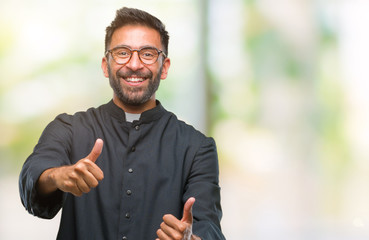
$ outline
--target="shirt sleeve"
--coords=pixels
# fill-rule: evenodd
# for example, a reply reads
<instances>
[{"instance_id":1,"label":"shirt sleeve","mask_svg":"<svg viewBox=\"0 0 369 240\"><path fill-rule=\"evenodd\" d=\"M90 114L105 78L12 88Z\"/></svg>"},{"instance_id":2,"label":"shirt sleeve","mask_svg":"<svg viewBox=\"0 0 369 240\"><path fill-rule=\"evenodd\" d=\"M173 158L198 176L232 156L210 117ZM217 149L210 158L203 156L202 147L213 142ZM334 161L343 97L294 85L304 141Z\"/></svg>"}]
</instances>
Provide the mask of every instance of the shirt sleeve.
<instances>
[{"instance_id":1,"label":"shirt sleeve","mask_svg":"<svg viewBox=\"0 0 369 240\"><path fill-rule=\"evenodd\" d=\"M185 189L183 203L190 197L195 197L196 201L193 207L193 216L194 220L193 225L193 233L204 240L220 240L225 239L222 233L220 223L222 213L220 201L219 170L217 152L215 143L212 138L206 138L199 149L196 153L192 164L190 174Z\"/></svg>"},{"instance_id":2,"label":"shirt sleeve","mask_svg":"<svg viewBox=\"0 0 369 240\"><path fill-rule=\"evenodd\" d=\"M46 127L41 136L38 143L35 147L33 153L28 157L23 166L19 178L19 190L22 203L28 212L38 217L50 219L54 217L62 207L64 193L58 190L49 196L45 197L39 195L36 189L37 182L41 174L46 170L50 168L57 167L70 164L69 157L72 136L70 116L65 114L60 115Z\"/></svg>"}]
</instances>

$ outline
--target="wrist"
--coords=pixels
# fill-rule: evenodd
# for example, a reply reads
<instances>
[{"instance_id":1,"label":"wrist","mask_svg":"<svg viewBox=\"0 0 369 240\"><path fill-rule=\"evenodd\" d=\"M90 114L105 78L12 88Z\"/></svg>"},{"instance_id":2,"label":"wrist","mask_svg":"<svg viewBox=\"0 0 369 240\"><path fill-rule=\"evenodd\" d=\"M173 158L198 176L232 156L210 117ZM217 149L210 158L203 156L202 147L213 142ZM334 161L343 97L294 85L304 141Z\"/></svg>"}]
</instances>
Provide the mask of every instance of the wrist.
<instances>
[{"instance_id":1,"label":"wrist","mask_svg":"<svg viewBox=\"0 0 369 240\"><path fill-rule=\"evenodd\" d=\"M56 168L52 168L44 171L40 176L36 184L36 189L38 193L44 196L48 195L56 191L57 189L54 178Z\"/></svg>"}]
</instances>

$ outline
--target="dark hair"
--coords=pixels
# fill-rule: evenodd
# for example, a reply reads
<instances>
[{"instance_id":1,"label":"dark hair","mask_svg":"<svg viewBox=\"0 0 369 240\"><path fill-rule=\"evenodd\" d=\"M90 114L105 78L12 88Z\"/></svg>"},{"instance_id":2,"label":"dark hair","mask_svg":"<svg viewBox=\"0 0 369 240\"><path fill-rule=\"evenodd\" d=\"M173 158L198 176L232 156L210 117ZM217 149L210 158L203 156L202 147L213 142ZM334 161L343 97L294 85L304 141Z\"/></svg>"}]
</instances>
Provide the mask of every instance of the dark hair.
<instances>
[{"instance_id":1,"label":"dark hair","mask_svg":"<svg viewBox=\"0 0 369 240\"><path fill-rule=\"evenodd\" d=\"M161 40L161 44L162 44L164 48L163 50L167 57L168 55L168 47L169 37L168 33L165 28L165 26L159 19L144 11L137 9L124 7L116 11L116 16L110 25L106 28L105 43L105 51L107 51L109 46L111 42L114 31L121 27L128 25L140 25L149 27L159 32Z\"/></svg>"}]
</instances>

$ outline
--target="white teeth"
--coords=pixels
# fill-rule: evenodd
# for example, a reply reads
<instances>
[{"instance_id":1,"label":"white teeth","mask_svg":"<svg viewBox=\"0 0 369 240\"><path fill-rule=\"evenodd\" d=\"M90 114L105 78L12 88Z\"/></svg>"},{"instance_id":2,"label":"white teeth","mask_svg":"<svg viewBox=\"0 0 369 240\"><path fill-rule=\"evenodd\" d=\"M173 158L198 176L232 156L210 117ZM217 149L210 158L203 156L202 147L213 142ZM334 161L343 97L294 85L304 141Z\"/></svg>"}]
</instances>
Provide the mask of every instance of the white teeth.
<instances>
[{"instance_id":1,"label":"white teeth","mask_svg":"<svg viewBox=\"0 0 369 240\"><path fill-rule=\"evenodd\" d=\"M144 81L144 79L142 78L127 78L126 80L129 82L134 82L135 83Z\"/></svg>"}]
</instances>

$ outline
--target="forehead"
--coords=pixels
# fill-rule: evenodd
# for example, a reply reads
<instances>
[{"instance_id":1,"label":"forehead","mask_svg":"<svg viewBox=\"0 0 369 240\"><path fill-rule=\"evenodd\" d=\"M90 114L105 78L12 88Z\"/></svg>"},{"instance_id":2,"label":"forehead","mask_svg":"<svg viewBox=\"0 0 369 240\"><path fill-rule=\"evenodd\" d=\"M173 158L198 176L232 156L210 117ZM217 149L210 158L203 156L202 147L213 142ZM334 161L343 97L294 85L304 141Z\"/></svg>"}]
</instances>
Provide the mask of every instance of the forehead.
<instances>
[{"instance_id":1,"label":"forehead","mask_svg":"<svg viewBox=\"0 0 369 240\"><path fill-rule=\"evenodd\" d=\"M140 48L146 46L152 46L161 49L161 45L160 36L159 32L152 28L146 26L138 25L127 25L117 29L113 34L112 39L110 45L110 49L121 45L125 45L135 49Z\"/></svg>"}]
</instances>

